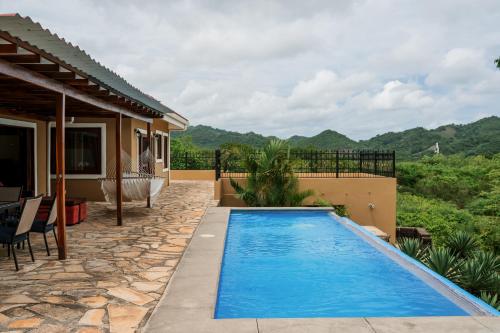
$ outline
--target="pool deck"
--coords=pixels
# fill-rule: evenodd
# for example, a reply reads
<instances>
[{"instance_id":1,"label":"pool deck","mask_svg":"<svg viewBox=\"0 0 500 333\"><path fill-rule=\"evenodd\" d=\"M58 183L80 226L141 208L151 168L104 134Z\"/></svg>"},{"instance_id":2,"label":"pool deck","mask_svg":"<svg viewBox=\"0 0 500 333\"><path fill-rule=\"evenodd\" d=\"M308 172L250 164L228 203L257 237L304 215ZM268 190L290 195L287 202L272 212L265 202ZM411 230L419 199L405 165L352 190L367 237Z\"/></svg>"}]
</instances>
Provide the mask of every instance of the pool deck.
<instances>
[{"instance_id":1,"label":"pool deck","mask_svg":"<svg viewBox=\"0 0 500 333\"><path fill-rule=\"evenodd\" d=\"M207 210L168 285L149 321L142 332L152 333L167 332L171 333L184 332L251 333L340 332L347 333L354 332L387 333L424 332L428 333L439 332L500 332L500 317L426 317L404 318L311 318L289 319L217 319L213 317L217 295L218 281L223 253L227 225L231 208L225 207L212 207Z\"/></svg>"},{"instance_id":2,"label":"pool deck","mask_svg":"<svg viewBox=\"0 0 500 333\"><path fill-rule=\"evenodd\" d=\"M174 181L169 187L165 187L152 208L146 208L144 202L129 202L124 205L124 226L116 226L114 205L103 203L89 203L89 215L86 221L67 229L69 255L67 260L61 261L57 259L54 238L48 235L52 253L50 257L46 255L42 235L32 235L32 241L36 262L31 262L27 249L17 251L21 270L16 273L12 259L7 258L5 249L0 248L0 332L38 333L131 333L139 330L146 322L162 295L172 273L208 206L217 205L213 198L213 182L201 181Z\"/></svg>"}]
</instances>

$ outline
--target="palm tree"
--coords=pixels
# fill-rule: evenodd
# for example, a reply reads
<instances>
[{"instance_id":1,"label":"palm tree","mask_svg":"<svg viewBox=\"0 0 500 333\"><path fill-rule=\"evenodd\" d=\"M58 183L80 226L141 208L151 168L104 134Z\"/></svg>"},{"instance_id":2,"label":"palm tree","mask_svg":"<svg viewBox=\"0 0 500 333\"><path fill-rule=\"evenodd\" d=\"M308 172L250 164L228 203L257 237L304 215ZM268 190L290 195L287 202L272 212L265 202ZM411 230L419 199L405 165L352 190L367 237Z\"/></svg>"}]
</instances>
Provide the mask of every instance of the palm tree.
<instances>
[{"instance_id":1,"label":"palm tree","mask_svg":"<svg viewBox=\"0 0 500 333\"><path fill-rule=\"evenodd\" d=\"M298 178L294 175L293 168L293 162L290 157L290 148L286 142L279 140L271 140L268 145L261 150L254 153L246 153L244 164L247 174L247 182L246 186L242 186L235 180L231 178L230 181L238 196L241 199L249 206L260 207L268 207L272 206L283 207L300 206L305 199L313 194L312 190L304 191L299 191L298 186Z\"/></svg>"}]
</instances>

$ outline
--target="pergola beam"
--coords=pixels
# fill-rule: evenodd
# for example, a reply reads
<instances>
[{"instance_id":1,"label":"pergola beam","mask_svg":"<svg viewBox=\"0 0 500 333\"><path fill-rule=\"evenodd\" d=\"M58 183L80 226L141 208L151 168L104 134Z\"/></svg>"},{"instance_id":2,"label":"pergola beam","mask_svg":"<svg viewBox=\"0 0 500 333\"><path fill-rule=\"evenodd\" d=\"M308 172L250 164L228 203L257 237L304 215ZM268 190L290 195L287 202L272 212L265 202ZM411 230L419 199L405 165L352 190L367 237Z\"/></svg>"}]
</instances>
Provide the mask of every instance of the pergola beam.
<instances>
[{"instance_id":1,"label":"pergola beam","mask_svg":"<svg viewBox=\"0 0 500 333\"><path fill-rule=\"evenodd\" d=\"M93 96L68 85L22 67L8 62L0 57L0 74L6 75L31 84L56 92L60 94L64 94L68 97L75 99L98 108L121 114L130 117L138 119L148 123L152 123L153 119L148 117L142 116L130 111L123 107L111 103Z\"/></svg>"},{"instance_id":2,"label":"pergola beam","mask_svg":"<svg viewBox=\"0 0 500 333\"><path fill-rule=\"evenodd\" d=\"M0 54L0 58L9 62L14 63L22 64L22 63L26 64L31 63L38 63L42 60L41 59L40 55L36 54Z\"/></svg>"},{"instance_id":3,"label":"pergola beam","mask_svg":"<svg viewBox=\"0 0 500 333\"><path fill-rule=\"evenodd\" d=\"M20 65L28 69L38 72L46 73L47 72L59 72L60 70L60 66L57 64L22 64Z\"/></svg>"},{"instance_id":4,"label":"pergola beam","mask_svg":"<svg viewBox=\"0 0 500 333\"><path fill-rule=\"evenodd\" d=\"M0 44L0 54L7 53L17 53L17 45L15 44Z\"/></svg>"}]
</instances>

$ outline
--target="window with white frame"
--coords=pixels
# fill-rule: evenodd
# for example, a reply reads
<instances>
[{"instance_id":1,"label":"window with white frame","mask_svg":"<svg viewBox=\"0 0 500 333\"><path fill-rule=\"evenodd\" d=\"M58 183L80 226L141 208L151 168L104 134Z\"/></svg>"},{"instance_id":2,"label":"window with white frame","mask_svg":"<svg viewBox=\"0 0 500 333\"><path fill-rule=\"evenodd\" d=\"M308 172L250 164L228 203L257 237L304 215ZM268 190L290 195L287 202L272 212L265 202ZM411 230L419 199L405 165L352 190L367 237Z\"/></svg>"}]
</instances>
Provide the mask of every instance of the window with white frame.
<instances>
[{"instance_id":1,"label":"window with white frame","mask_svg":"<svg viewBox=\"0 0 500 333\"><path fill-rule=\"evenodd\" d=\"M65 134L65 172L68 176L85 177L96 177L105 176L106 165L105 158L105 124L85 124L67 124ZM56 165L56 129L54 124L50 129L50 172L54 176Z\"/></svg>"},{"instance_id":2,"label":"window with white frame","mask_svg":"<svg viewBox=\"0 0 500 333\"><path fill-rule=\"evenodd\" d=\"M162 139L162 135L160 134L156 134L155 137L155 143L154 148L155 150L156 162L162 162L163 160L163 150L162 143L163 145Z\"/></svg>"}]
</instances>

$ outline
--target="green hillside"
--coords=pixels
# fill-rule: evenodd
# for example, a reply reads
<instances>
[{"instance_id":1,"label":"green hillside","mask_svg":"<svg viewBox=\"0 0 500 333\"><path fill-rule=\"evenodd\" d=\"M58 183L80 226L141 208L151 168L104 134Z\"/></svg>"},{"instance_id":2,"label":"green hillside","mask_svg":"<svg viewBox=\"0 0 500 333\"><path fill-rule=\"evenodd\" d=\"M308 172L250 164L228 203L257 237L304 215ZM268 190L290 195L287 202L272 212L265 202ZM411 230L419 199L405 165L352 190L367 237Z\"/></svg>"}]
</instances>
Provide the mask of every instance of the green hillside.
<instances>
[{"instance_id":1,"label":"green hillside","mask_svg":"<svg viewBox=\"0 0 500 333\"><path fill-rule=\"evenodd\" d=\"M302 148L330 149L338 149L354 147L358 144L346 136L335 131L331 130L325 130L319 134L311 137L295 136L290 137L288 140L293 147Z\"/></svg>"},{"instance_id":2,"label":"green hillside","mask_svg":"<svg viewBox=\"0 0 500 333\"><path fill-rule=\"evenodd\" d=\"M384 149L396 150L400 159L415 159L432 152L428 149L437 142L439 143L440 152L446 155L461 153L468 156L481 154L482 155L490 156L496 153L500 152L500 118L493 116L465 125L453 125L455 124L441 126L435 129L427 130L420 127L396 133L392 132L376 136L368 140L360 141L358 146L363 148Z\"/></svg>"},{"instance_id":3,"label":"green hillside","mask_svg":"<svg viewBox=\"0 0 500 333\"><path fill-rule=\"evenodd\" d=\"M475 155L479 154L489 156L500 152L500 117L492 116L466 125L446 125L430 130L419 127L400 132L390 132L376 136L368 140L355 141L342 134L332 130L326 130L314 136L309 137L301 136L293 136L287 139L293 147L300 148L333 149L379 149L396 150L398 159L415 159L432 154L431 147L438 141L442 153L446 155L460 153L467 155ZM268 137L251 132L247 133L233 132L201 125L190 127L184 132L174 134L173 138L191 138L193 144L204 149L215 149L226 143L233 143L244 144L259 148L275 137Z\"/></svg>"},{"instance_id":4,"label":"green hillside","mask_svg":"<svg viewBox=\"0 0 500 333\"><path fill-rule=\"evenodd\" d=\"M186 131L174 133L173 138L191 137L193 144L201 148L208 149L214 149L218 148L225 143L236 143L249 145L255 147L262 147L270 140L275 137L266 137L253 132L241 133L219 129L203 125L198 125L196 126L190 126Z\"/></svg>"}]
</instances>

